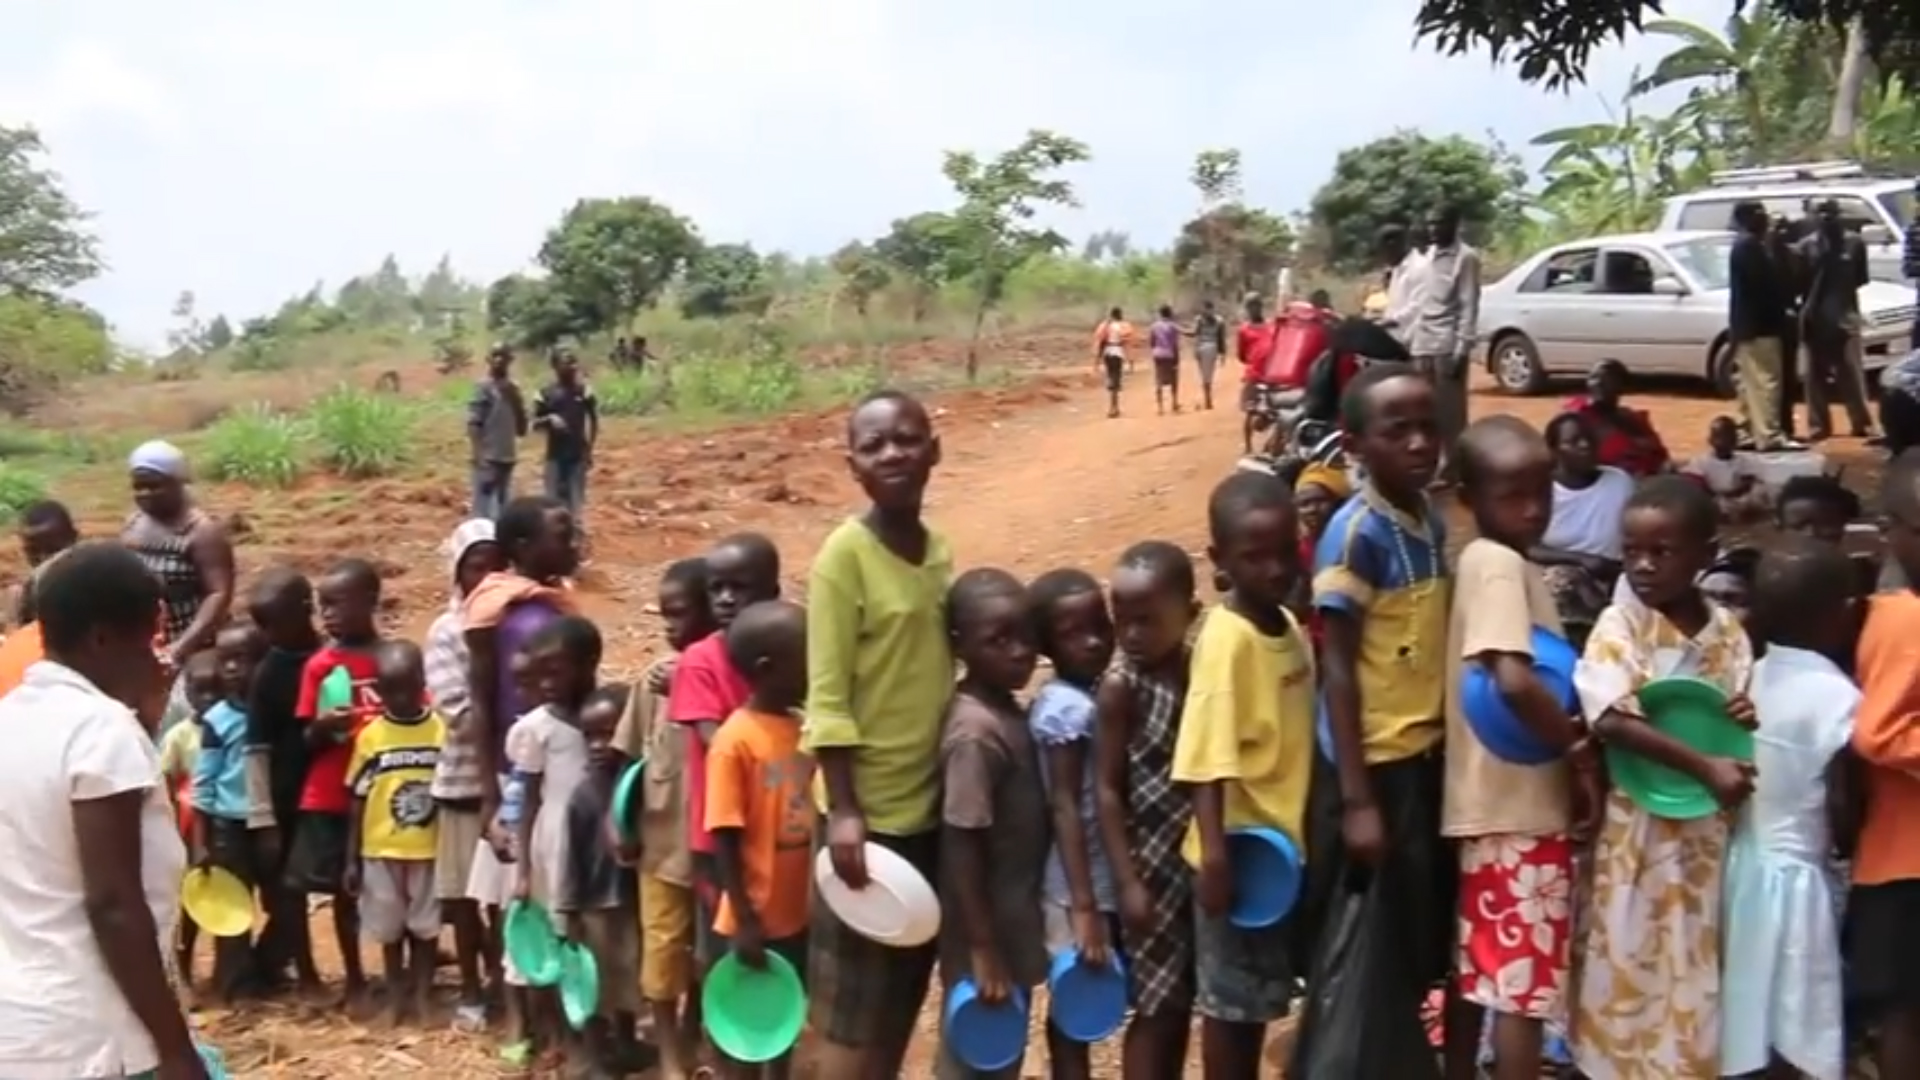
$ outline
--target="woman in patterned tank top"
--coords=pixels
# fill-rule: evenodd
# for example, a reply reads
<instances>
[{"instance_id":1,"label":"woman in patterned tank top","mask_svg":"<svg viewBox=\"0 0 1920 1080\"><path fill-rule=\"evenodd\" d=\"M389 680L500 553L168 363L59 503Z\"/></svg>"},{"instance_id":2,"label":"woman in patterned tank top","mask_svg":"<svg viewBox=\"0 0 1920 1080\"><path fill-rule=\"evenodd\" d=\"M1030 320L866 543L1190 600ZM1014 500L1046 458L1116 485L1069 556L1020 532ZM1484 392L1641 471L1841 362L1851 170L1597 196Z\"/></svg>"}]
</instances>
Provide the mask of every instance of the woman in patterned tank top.
<instances>
[{"instance_id":1,"label":"woman in patterned tank top","mask_svg":"<svg viewBox=\"0 0 1920 1080\"><path fill-rule=\"evenodd\" d=\"M122 540L159 580L162 592L164 657L171 670L178 672L188 656L211 646L213 636L228 619L235 587L234 554L224 527L193 505L186 487L190 476L185 454L167 442L153 440L138 447L128 459L135 509L124 526ZM168 723L184 702L176 687Z\"/></svg>"}]
</instances>

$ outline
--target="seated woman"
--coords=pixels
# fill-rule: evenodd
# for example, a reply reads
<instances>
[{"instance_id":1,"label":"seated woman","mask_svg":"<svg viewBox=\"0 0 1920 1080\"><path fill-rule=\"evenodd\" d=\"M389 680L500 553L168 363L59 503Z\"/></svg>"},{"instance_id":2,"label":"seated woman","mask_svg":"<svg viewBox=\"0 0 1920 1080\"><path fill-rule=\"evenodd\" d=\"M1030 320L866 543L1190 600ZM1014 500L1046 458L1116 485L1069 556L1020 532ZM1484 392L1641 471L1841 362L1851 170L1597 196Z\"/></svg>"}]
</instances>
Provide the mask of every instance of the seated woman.
<instances>
[{"instance_id":1,"label":"seated woman","mask_svg":"<svg viewBox=\"0 0 1920 1080\"><path fill-rule=\"evenodd\" d=\"M1569 399L1565 411L1586 416L1592 425L1598 464L1621 470L1636 479L1668 471L1672 468L1671 455L1653 425L1647 412L1624 406L1621 401L1627 376L1626 367L1617 359L1605 359L1596 365L1588 376L1588 393Z\"/></svg>"},{"instance_id":2,"label":"seated woman","mask_svg":"<svg viewBox=\"0 0 1920 1080\"><path fill-rule=\"evenodd\" d=\"M1553 513L1541 544L1530 555L1542 567L1570 639L1580 648L1599 615L1611 602L1613 589L1621 569L1623 511L1636 486L1633 478L1618 468L1601 464L1596 453L1596 434L1591 419L1582 413L1565 413L1550 421L1545 434L1555 457Z\"/></svg>"}]
</instances>

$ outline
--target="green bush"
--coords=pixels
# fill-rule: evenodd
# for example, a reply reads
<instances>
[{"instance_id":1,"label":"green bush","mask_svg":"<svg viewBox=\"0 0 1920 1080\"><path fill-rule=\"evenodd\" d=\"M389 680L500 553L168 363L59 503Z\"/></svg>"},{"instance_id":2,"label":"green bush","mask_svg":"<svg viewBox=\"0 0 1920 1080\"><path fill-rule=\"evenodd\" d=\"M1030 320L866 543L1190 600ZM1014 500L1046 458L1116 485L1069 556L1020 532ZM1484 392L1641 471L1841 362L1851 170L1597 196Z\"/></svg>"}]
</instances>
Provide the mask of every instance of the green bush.
<instances>
[{"instance_id":1,"label":"green bush","mask_svg":"<svg viewBox=\"0 0 1920 1080\"><path fill-rule=\"evenodd\" d=\"M640 371L614 371L592 381L592 388L597 399L600 415L608 417L632 417L648 415L660 409L665 400L668 387L657 366Z\"/></svg>"},{"instance_id":2,"label":"green bush","mask_svg":"<svg viewBox=\"0 0 1920 1080\"><path fill-rule=\"evenodd\" d=\"M0 463L0 524L12 523L29 505L47 498L48 486L45 478L37 473L12 465Z\"/></svg>"},{"instance_id":3,"label":"green bush","mask_svg":"<svg viewBox=\"0 0 1920 1080\"><path fill-rule=\"evenodd\" d=\"M256 403L225 415L206 429L197 459L211 478L271 487L289 486L306 466L306 435L298 422L263 403Z\"/></svg>"},{"instance_id":4,"label":"green bush","mask_svg":"<svg viewBox=\"0 0 1920 1080\"><path fill-rule=\"evenodd\" d=\"M389 475L403 467L414 455L417 421L416 411L396 395L373 393L343 384L321 396L311 406L308 417L320 460L334 472L349 479Z\"/></svg>"}]
</instances>

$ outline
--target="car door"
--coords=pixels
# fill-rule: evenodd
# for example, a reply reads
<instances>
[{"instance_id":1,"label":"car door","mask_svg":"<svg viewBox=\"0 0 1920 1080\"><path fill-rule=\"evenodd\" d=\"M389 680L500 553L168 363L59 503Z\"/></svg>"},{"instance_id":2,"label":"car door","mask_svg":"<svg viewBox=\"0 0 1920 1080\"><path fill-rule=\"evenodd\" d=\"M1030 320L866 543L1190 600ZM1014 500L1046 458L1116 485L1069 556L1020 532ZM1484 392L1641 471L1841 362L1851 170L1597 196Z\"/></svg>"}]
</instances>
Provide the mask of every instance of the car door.
<instances>
[{"instance_id":1,"label":"car door","mask_svg":"<svg viewBox=\"0 0 1920 1080\"><path fill-rule=\"evenodd\" d=\"M1514 296L1515 322L1535 344L1543 370L1550 375L1583 373L1591 367L1590 344L1583 335L1589 333L1592 320L1588 306L1596 281L1598 247L1566 248L1547 257L1519 286Z\"/></svg>"},{"instance_id":2,"label":"car door","mask_svg":"<svg viewBox=\"0 0 1920 1080\"><path fill-rule=\"evenodd\" d=\"M1612 357L1621 360L1635 375L1702 375L1712 332L1702 335L1690 313L1703 298L1701 294L1673 295L1655 292L1655 283L1665 277L1685 283L1665 255L1641 245L1609 245L1601 249L1599 264L1599 295L1605 304L1601 332Z\"/></svg>"}]
</instances>

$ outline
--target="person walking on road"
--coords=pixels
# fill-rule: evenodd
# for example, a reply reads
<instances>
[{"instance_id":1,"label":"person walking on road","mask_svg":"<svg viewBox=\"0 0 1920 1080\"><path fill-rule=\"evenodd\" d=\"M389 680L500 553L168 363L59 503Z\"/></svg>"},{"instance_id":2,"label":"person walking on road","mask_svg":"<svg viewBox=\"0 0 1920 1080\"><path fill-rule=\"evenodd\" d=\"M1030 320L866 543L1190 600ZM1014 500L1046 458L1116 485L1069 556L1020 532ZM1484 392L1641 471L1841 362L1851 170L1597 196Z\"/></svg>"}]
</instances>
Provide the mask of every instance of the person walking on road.
<instances>
[{"instance_id":1,"label":"person walking on road","mask_svg":"<svg viewBox=\"0 0 1920 1080\"><path fill-rule=\"evenodd\" d=\"M535 403L533 427L544 431L547 439L543 476L545 495L567 507L572 515L576 530L580 529L588 474L599 431L597 398L581 376L578 358L571 350L559 350L551 358L554 381L542 390Z\"/></svg>"},{"instance_id":2,"label":"person walking on road","mask_svg":"<svg viewBox=\"0 0 1920 1080\"><path fill-rule=\"evenodd\" d=\"M1213 382L1219 360L1226 351L1226 323L1216 311L1213 300L1206 300L1189 333L1195 340L1195 354L1202 397L1202 410L1213 410Z\"/></svg>"},{"instance_id":3,"label":"person walking on road","mask_svg":"<svg viewBox=\"0 0 1920 1080\"><path fill-rule=\"evenodd\" d=\"M1734 207L1733 218L1738 233L1729 257L1729 325L1735 365L1740 382L1740 407L1756 450L1766 452L1782 448L1784 437L1779 421L1779 393L1784 360L1783 343L1791 305L1786 275L1767 250L1768 220L1764 207L1756 201L1745 201Z\"/></svg>"},{"instance_id":4,"label":"person walking on road","mask_svg":"<svg viewBox=\"0 0 1920 1080\"><path fill-rule=\"evenodd\" d=\"M1872 426L1857 340L1861 318L1857 290L1869 281L1868 260L1862 239L1844 229L1836 202L1829 199L1817 205L1815 230L1798 247L1808 271L1801 317L1802 339L1808 350L1807 394L1810 437L1817 442L1832 436L1831 394L1837 393L1847 413L1851 435L1861 438L1872 437Z\"/></svg>"},{"instance_id":5,"label":"person walking on road","mask_svg":"<svg viewBox=\"0 0 1920 1080\"><path fill-rule=\"evenodd\" d=\"M528 416L523 394L511 378L512 350L504 344L496 344L488 355L488 377L477 385L469 404L467 430L472 456L472 517L495 519L512 498L512 476L517 459L517 440L528 433Z\"/></svg>"},{"instance_id":6,"label":"person walking on road","mask_svg":"<svg viewBox=\"0 0 1920 1080\"><path fill-rule=\"evenodd\" d=\"M1157 412L1164 416L1169 398L1173 413L1181 412L1178 387L1178 376L1182 328L1176 323L1171 305L1162 305L1158 310L1158 316L1149 328L1149 345L1154 371L1154 386Z\"/></svg>"},{"instance_id":7,"label":"person walking on road","mask_svg":"<svg viewBox=\"0 0 1920 1080\"><path fill-rule=\"evenodd\" d=\"M1428 229L1432 245L1425 258L1412 299L1413 318L1408 330L1407 345L1417 367L1433 379L1436 393L1435 402L1443 447L1451 448L1468 421L1467 368L1476 340L1481 288L1481 255L1459 237L1461 215L1457 208L1445 207L1436 214ZM1453 480L1455 463L1450 454L1441 471L1443 483Z\"/></svg>"}]
</instances>

